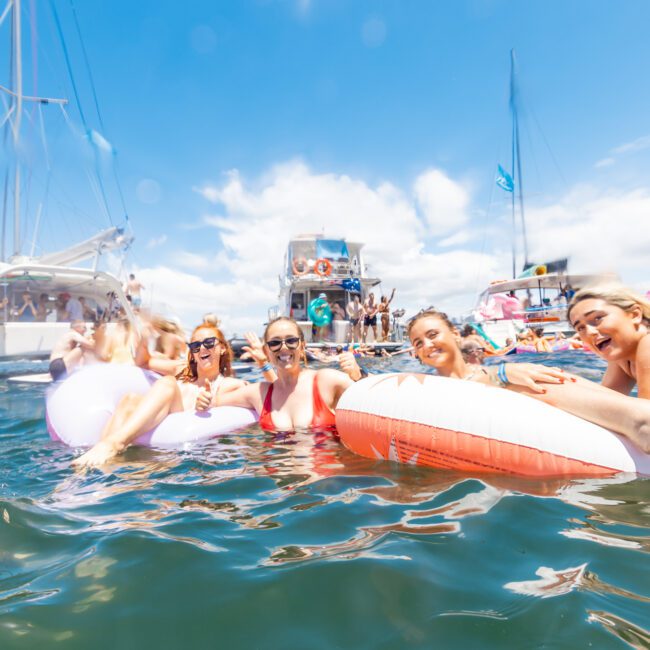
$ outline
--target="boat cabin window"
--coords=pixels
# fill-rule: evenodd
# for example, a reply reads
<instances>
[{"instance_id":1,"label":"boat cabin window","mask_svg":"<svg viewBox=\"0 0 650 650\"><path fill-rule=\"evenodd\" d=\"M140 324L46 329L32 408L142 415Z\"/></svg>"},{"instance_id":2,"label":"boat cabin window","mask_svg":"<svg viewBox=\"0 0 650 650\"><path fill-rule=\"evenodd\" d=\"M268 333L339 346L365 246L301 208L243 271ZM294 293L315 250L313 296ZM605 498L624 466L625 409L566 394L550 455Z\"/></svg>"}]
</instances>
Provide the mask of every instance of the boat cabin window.
<instances>
[{"instance_id":1,"label":"boat cabin window","mask_svg":"<svg viewBox=\"0 0 650 650\"><path fill-rule=\"evenodd\" d=\"M291 315L294 319L298 320L302 320L306 319L307 311L306 313L305 298L305 293L293 293L291 299Z\"/></svg>"}]
</instances>

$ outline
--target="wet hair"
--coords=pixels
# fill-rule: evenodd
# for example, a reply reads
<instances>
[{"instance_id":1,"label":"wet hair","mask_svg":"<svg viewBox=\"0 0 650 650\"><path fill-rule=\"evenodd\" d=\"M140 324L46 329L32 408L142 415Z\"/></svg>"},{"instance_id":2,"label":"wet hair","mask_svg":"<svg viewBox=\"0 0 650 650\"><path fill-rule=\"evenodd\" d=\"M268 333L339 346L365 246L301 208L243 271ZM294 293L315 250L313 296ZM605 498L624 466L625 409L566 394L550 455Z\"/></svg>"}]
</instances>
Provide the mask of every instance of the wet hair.
<instances>
[{"instance_id":1,"label":"wet hair","mask_svg":"<svg viewBox=\"0 0 650 650\"><path fill-rule=\"evenodd\" d=\"M456 328L451 321L446 313L437 311L433 309L428 309L420 312L408 321L407 332L407 336L410 338L411 331L416 322L424 318L437 318L443 321L448 326L450 330L454 331Z\"/></svg>"},{"instance_id":2,"label":"wet hair","mask_svg":"<svg viewBox=\"0 0 650 650\"><path fill-rule=\"evenodd\" d=\"M571 312L576 305L583 300L592 299L599 299L611 305L618 307L624 311L630 311L637 305L641 310L643 322L646 326L650 326L650 301L621 284L615 283L608 283L610 284L595 285L581 289L574 295L567 310L567 318L572 325L571 316Z\"/></svg>"},{"instance_id":3,"label":"wet hair","mask_svg":"<svg viewBox=\"0 0 650 650\"><path fill-rule=\"evenodd\" d=\"M290 317L284 316L279 316L268 322L263 334L263 343L266 344L268 337L268 333L271 327L275 324L282 321L290 323L295 327L298 336L303 345L302 360L307 366L307 357L304 345L305 341L303 332L296 320Z\"/></svg>"},{"instance_id":4,"label":"wet hair","mask_svg":"<svg viewBox=\"0 0 650 650\"><path fill-rule=\"evenodd\" d=\"M544 331L543 327L538 327L533 330L533 331L536 336L541 338L542 337L544 336Z\"/></svg>"},{"instance_id":5,"label":"wet hair","mask_svg":"<svg viewBox=\"0 0 650 650\"><path fill-rule=\"evenodd\" d=\"M232 363L233 353L230 345L220 329L214 326L203 323L194 328L190 340L192 340L197 332L202 329L206 329L212 331L220 344L225 348L220 358L219 365L219 370L220 374L227 377L234 376L232 368ZM188 348L188 356L187 365L181 372L176 375L177 379L184 382L195 382L198 378L197 365L192 352Z\"/></svg>"},{"instance_id":6,"label":"wet hair","mask_svg":"<svg viewBox=\"0 0 650 650\"><path fill-rule=\"evenodd\" d=\"M474 334L475 333L473 328L470 324L466 324L462 329L460 333L461 337L465 338Z\"/></svg>"}]
</instances>

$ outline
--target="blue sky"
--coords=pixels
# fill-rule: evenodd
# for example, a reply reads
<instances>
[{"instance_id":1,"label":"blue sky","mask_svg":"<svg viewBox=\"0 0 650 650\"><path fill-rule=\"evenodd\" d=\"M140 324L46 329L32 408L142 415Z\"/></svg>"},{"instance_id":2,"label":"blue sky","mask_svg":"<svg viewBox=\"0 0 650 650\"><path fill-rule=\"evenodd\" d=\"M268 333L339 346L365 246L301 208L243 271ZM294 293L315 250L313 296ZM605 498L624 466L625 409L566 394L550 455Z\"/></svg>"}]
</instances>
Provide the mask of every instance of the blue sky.
<instances>
[{"instance_id":1,"label":"blue sky","mask_svg":"<svg viewBox=\"0 0 650 650\"><path fill-rule=\"evenodd\" d=\"M458 2L331 0L194 1L190 2L77 0L74 4L92 69L105 127L100 130L68 0L56 0L88 122L117 149L121 181L137 241L126 260L161 301L191 323L202 311L218 311L231 331L261 323L274 297L284 243L298 231L320 231L365 239L370 264L408 309L434 302L457 314L471 306L476 288L510 268L507 196L493 185L497 162L509 166L510 128L508 109L509 50L516 48L523 100L522 135L525 182L533 254L540 258L569 254L579 270L617 270L631 285L650 288L645 261L650 240L649 135L650 5L646 2L515 2L492 0ZM22 0L27 28L35 5L39 55L38 93L72 97L48 3ZM42 230L44 248L63 246L76 228L52 207ZM67 194L84 215L97 211L63 155L57 173L68 185ZM116 222L121 213L113 186L108 188ZM79 232L88 235L97 218L79 224ZM33 74L29 64L25 92L30 94ZM0 57L0 74L7 68L5 47ZM79 113L70 105L70 118L79 124ZM6 43L7 25L3 24L0 37Z\"/></svg>"}]
</instances>

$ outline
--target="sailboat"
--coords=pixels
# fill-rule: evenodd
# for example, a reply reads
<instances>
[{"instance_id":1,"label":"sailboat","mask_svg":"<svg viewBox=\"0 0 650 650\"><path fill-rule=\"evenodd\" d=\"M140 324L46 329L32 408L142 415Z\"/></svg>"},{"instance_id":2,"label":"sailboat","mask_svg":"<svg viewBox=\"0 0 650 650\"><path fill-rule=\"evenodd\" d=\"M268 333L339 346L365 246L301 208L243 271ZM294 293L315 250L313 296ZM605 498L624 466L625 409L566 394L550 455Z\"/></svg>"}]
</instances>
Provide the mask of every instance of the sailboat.
<instances>
[{"instance_id":1,"label":"sailboat","mask_svg":"<svg viewBox=\"0 0 650 650\"><path fill-rule=\"evenodd\" d=\"M516 60L514 48L510 53L510 91L509 104L511 116L511 166L509 172L499 164L495 183L505 191L510 193L512 234L512 278L493 282L479 294L477 304L469 320L479 334L497 348L505 346L508 339L515 341L517 334L531 327L543 327L546 335L563 336L574 334L573 329L567 319L567 303L573 293L583 287L599 282L617 280L616 274L572 274L568 272L568 259L555 260L543 263L530 262L525 216L519 125L519 111L520 97L516 77ZM524 263L517 274L517 224L519 220Z\"/></svg>"},{"instance_id":2,"label":"sailboat","mask_svg":"<svg viewBox=\"0 0 650 650\"><path fill-rule=\"evenodd\" d=\"M23 254L24 236L22 225L28 213L27 201L23 199L25 179L30 177L31 170L24 165L20 155L25 118L33 118L37 112L42 121L41 110L63 109L68 103L68 99L27 95L24 90L23 57L23 10L20 0L10 0L0 17L0 27L7 22L11 34L9 83L0 85L0 96L6 110L0 124L3 128L4 151L10 151L3 179L2 224L0 246L0 360L47 357L58 340L69 327L69 316L65 303L71 298L80 299L84 307L84 319L89 321L101 314L109 317L117 315L116 305L121 305L122 314L134 322L134 316L117 278L99 269L100 257L108 251L125 252L133 241L128 224L122 227L112 226L82 241L60 251L35 255L37 233L43 210L43 204L38 205L34 219L34 235L29 253ZM52 4L57 29L61 38L73 88L77 93L56 7ZM105 141L97 132L87 127L85 131L92 147ZM12 254L6 255L6 236L11 227L13 231ZM47 145L43 132L43 157L48 157ZM101 177L95 181L105 199ZM87 267L79 265L85 261L91 264ZM10 225L10 211L14 217ZM38 122L42 132L43 121Z\"/></svg>"}]
</instances>

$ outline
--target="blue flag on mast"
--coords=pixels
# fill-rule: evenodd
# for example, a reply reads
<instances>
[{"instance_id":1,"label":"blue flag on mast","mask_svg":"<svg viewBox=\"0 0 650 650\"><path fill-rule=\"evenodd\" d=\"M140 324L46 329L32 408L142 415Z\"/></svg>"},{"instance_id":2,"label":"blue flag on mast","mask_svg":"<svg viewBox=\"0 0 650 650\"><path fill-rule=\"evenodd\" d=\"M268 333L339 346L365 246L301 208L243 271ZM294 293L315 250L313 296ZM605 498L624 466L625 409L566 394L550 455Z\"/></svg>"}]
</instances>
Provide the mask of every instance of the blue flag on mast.
<instances>
[{"instance_id":1,"label":"blue flag on mast","mask_svg":"<svg viewBox=\"0 0 650 650\"><path fill-rule=\"evenodd\" d=\"M512 177L505 171L501 165L498 165L498 168L496 180L496 184L504 190L510 192L514 192L514 182Z\"/></svg>"}]
</instances>

